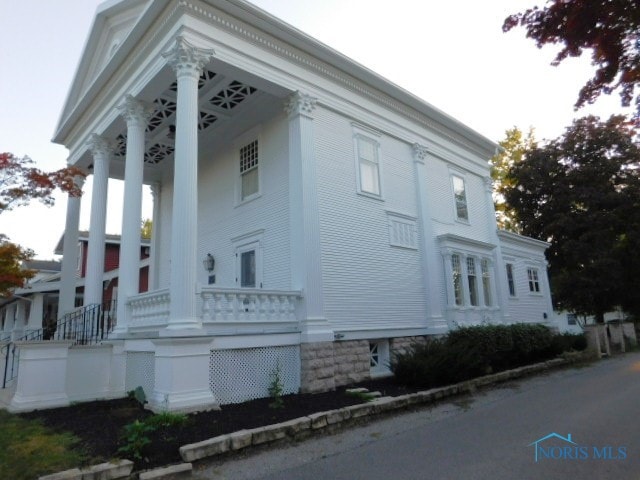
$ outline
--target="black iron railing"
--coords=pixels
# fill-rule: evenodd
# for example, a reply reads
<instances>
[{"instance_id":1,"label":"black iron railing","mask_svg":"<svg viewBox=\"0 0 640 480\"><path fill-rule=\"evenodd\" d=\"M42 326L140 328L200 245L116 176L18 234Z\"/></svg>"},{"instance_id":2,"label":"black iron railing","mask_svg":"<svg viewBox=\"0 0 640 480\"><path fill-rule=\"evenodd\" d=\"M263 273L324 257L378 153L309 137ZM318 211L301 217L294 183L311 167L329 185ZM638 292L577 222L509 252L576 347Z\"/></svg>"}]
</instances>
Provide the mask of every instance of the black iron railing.
<instances>
[{"instance_id":1,"label":"black iron railing","mask_svg":"<svg viewBox=\"0 0 640 480\"><path fill-rule=\"evenodd\" d=\"M15 342L61 340L72 340L74 345L91 345L107 339L116 324L116 302L113 301L102 305L97 304L83 307L62 317L55 325L35 330L15 339L16 341L4 340L10 342L0 347L0 356L4 361L4 371L0 371L3 377L2 388L6 387L18 375L19 349Z\"/></svg>"}]
</instances>

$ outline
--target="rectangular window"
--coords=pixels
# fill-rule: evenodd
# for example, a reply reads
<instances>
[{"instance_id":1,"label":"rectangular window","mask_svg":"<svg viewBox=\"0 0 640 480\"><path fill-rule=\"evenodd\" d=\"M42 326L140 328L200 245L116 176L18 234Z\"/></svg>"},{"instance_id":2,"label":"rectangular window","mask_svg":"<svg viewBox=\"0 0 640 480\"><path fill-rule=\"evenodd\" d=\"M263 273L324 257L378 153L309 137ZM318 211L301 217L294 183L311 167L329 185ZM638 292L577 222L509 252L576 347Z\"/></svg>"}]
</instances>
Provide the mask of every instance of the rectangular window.
<instances>
[{"instance_id":1,"label":"rectangular window","mask_svg":"<svg viewBox=\"0 0 640 480\"><path fill-rule=\"evenodd\" d=\"M468 280L469 294L470 304L473 306L478 306L477 281L476 271L475 266L475 258L467 258L467 276Z\"/></svg>"},{"instance_id":2,"label":"rectangular window","mask_svg":"<svg viewBox=\"0 0 640 480\"><path fill-rule=\"evenodd\" d=\"M538 274L538 270L534 268L528 268L527 272L528 274L528 278L529 288L530 292L539 293L540 291L540 287Z\"/></svg>"},{"instance_id":3,"label":"rectangular window","mask_svg":"<svg viewBox=\"0 0 640 480\"><path fill-rule=\"evenodd\" d=\"M463 298L462 283L462 276L460 260L460 256L457 254L453 254L451 257L453 277L454 296L455 300L455 305L462 306L464 302Z\"/></svg>"},{"instance_id":4,"label":"rectangular window","mask_svg":"<svg viewBox=\"0 0 640 480\"><path fill-rule=\"evenodd\" d=\"M567 321L568 325L576 325L577 323L577 316L574 314L567 314Z\"/></svg>"},{"instance_id":5,"label":"rectangular window","mask_svg":"<svg viewBox=\"0 0 640 480\"><path fill-rule=\"evenodd\" d=\"M239 152L240 156L241 196L241 202L258 194L259 192L259 165L258 140L255 140L241 148Z\"/></svg>"},{"instance_id":6,"label":"rectangular window","mask_svg":"<svg viewBox=\"0 0 640 480\"><path fill-rule=\"evenodd\" d=\"M256 250L248 250L250 251L245 251L240 254L240 286L246 288L256 288Z\"/></svg>"},{"instance_id":7,"label":"rectangular window","mask_svg":"<svg viewBox=\"0 0 640 480\"><path fill-rule=\"evenodd\" d=\"M512 297L516 296L515 282L514 277L514 269L513 264L507 263L506 266L506 271L509 291L509 295Z\"/></svg>"},{"instance_id":8,"label":"rectangular window","mask_svg":"<svg viewBox=\"0 0 640 480\"><path fill-rule=\"evenodd\" d=\"M390 239L390 245L407 248L414 249L418 248L416 220L399 214L388 212L389 235Z\"/></svg>"},{"instance_id":9,"label":"rectangular window","mask_svg":"<svg viewBox=\"0 0 640 480\"><path fill-rule=\"evenodd\" d=\"M359 177L359 188L361 192L381 196L378 145L377 141L357 135L356 140L356 144L358 165Z\"/></svg>"},{"instance_id":10,"label":"rectangular window","mask_svg":"<svg viewBox=\"0 0 640 480\"><path fill-rule=\"evenodd\" d=\"M482 259L481 264L482 282L484 297L484 302L485 306L491 306L492 304L491 279L490 275L489 262L487 259Z\"/></svg>"},{"instance_id":11,"label":"rectangular window","mask_svg":"<svg viewBox=\"0 0 640 480\"><path fill-rule=\"evenodd\" d=\"M456 219L461 220L467 221L469 220L467 203L465 183L464 179L458 176L454 175L452 177L454 197L456 214Z\"/></svg>"}]
</instances>

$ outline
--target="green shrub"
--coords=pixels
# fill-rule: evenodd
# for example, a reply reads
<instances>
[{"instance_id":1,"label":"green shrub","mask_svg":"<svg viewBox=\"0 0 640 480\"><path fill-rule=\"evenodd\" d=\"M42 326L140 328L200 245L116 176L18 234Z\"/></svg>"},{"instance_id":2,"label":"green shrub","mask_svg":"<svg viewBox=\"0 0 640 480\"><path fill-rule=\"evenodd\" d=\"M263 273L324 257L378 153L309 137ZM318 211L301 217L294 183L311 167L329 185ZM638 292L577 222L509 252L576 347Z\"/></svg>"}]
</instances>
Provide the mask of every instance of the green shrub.
<instances>
[{"instance_id":1,"label":"green shrub","mask_svg":"<svg viewBox=\"0 0 640 480\"><path fill-rule=\"evenodd\" d=\"M439 339L431 339L424 344L415 345L403 354L395 355L390 366L398 382L422 388L428 388L455 383L476 377L550 359L565 351L574 350L583 350L586 346L586 339L581 335L555 335L544 325L523 323L508 325L494 325L463 327L450 332L446 337Z\"/></svg>"}]
</instances>

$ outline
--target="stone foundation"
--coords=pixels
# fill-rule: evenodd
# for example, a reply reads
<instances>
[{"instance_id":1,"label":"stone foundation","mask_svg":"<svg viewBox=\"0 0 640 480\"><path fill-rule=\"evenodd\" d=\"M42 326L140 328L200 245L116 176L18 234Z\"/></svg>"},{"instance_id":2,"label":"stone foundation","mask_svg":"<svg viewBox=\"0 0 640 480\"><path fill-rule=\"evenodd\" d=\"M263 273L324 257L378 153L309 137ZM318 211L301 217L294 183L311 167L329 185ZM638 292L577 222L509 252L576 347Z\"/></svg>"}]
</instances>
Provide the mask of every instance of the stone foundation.
<instances>
[{"instance_id":1,"label":"stone foundation","mask_svg":"<svg viewBox=\"0 0 640 480\"><path fill-rule=\"evenodd\" d=\"M371 378L369 340L349 340L329 342L309 343L300 345L301 372L301 393L312 393L329 391L341 386L365 381ZM413 337L400 337L389 339L389 348L391 357L395 354L403 352L416 343L423 343L427 340L425 336L415 336Z\"/></svg>"}]
</instances>

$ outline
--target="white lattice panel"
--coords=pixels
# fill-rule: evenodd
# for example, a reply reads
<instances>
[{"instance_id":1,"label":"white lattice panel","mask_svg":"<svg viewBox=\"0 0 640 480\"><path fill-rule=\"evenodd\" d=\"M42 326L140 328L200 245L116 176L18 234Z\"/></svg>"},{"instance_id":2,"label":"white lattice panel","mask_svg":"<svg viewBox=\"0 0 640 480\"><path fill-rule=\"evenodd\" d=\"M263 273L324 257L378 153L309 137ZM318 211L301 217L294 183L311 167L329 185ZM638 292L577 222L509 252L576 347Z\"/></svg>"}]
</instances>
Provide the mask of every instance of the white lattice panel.
<instances>
[{"instance_id":1,"label":"white lattice panel","mask_svg":"<svg viewBox=\"0 0 640 480\"><path fill-rule=\"evenodd\" d=\"M297 393L300 387L300 355L298 346L282 346L278 347L266 347L243 349L219 350L212 350L210 358L210 387L217 401L222 404L238 403L254 399L269 397L268 388L271 383L273 374L279 366L282 385L284 394Z\"/></svg>"},{"instance_id":2,"label":"white lattice panel","mask_svg":"<svg viewBox=\"0 0 640 480\"><path fill-rule=\"evenodd\" d=\"M155 369L154 352L126 352L126 367L125 388L127 392L135 389L139 386L142 387L147 398L152 394L155 382Z\"/></svg>"}]
</instances>

